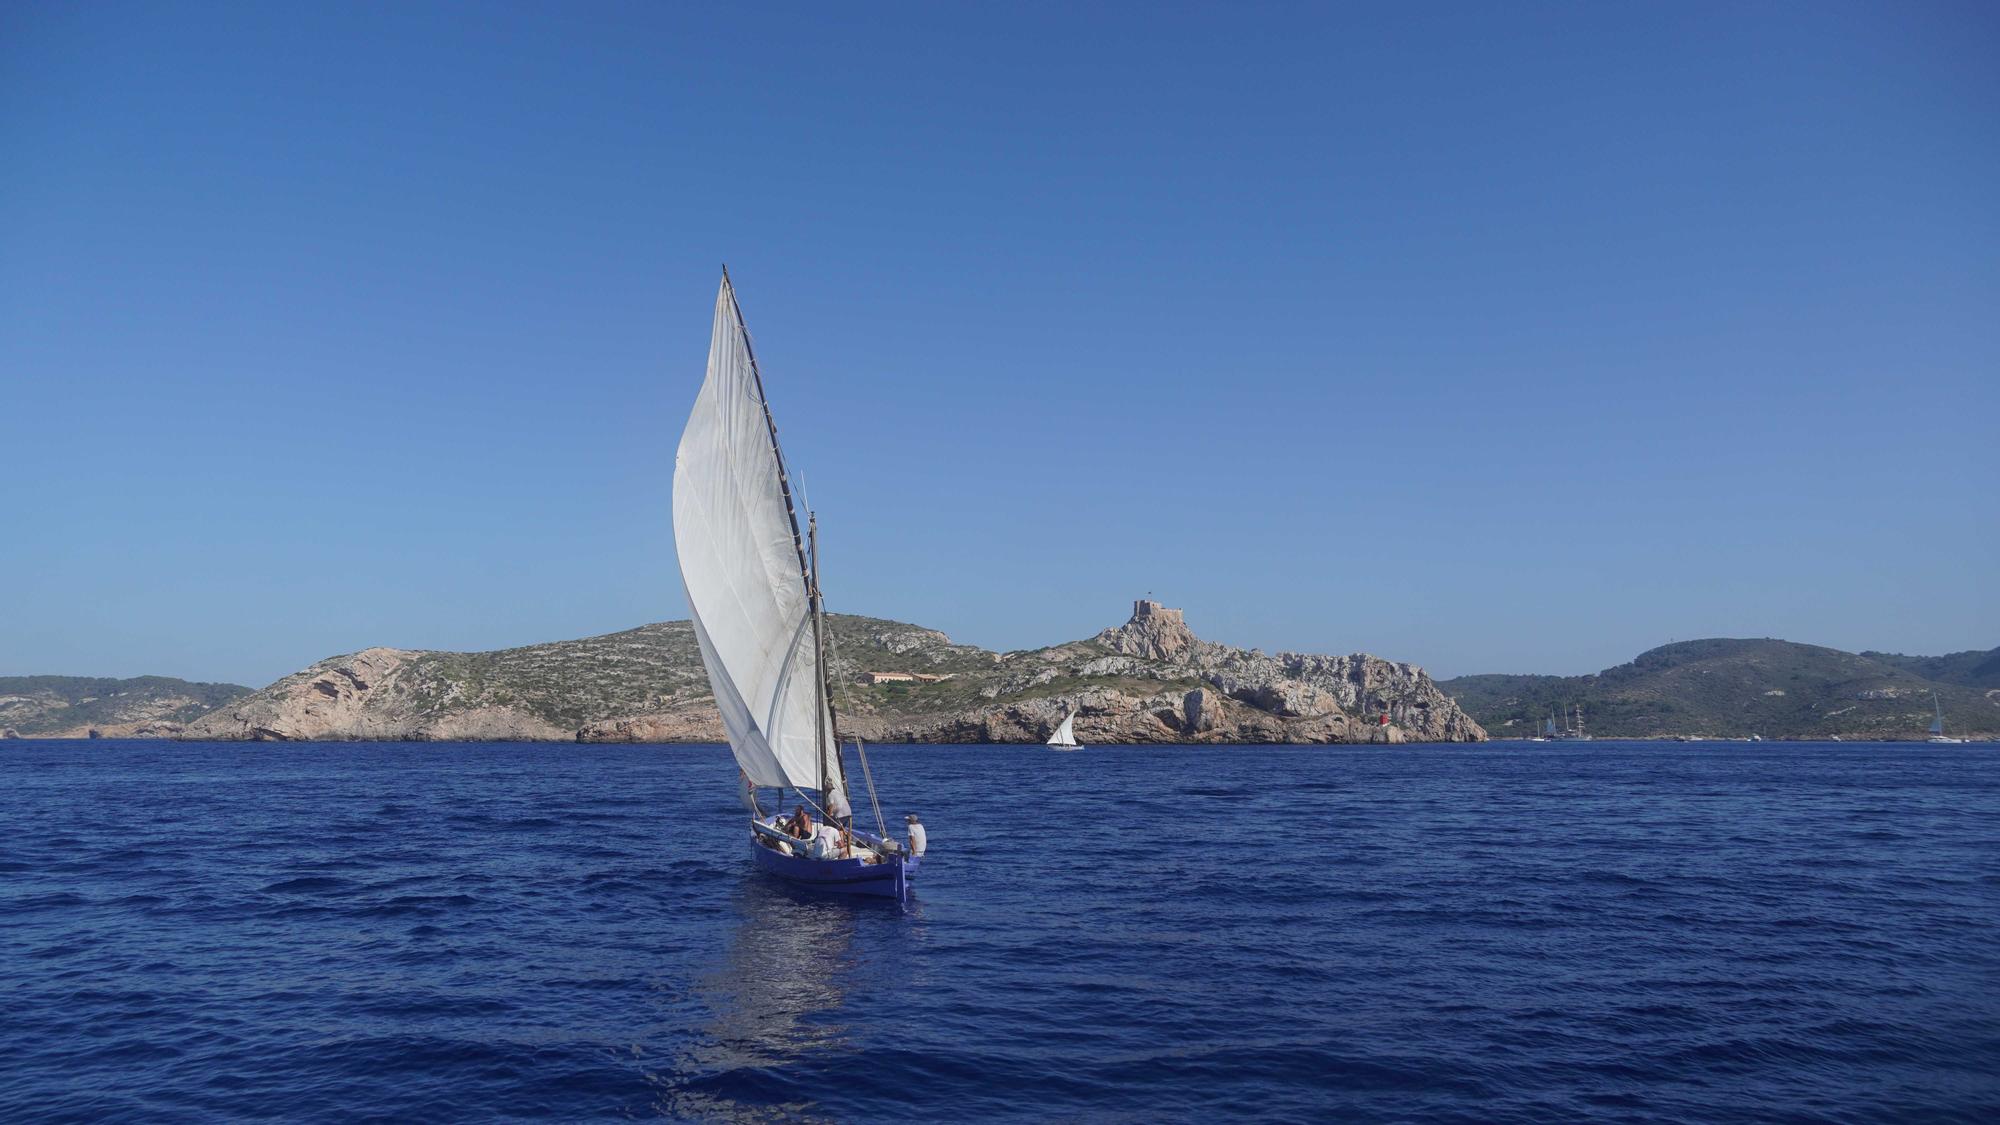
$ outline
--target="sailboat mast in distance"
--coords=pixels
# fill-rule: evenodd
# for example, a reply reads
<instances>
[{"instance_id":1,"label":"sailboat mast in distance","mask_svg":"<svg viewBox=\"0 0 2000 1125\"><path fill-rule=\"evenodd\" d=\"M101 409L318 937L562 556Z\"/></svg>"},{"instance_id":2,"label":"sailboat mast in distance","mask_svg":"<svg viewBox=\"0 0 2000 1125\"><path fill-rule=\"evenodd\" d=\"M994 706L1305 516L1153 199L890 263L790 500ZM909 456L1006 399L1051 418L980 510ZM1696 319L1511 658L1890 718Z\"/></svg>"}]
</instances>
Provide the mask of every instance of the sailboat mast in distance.
<instances>
[{"instance_id":1,"label":"sailboat mast in distance","mask_svg":"<svg viewBox=\"0 0 2000 1125\"><path fill-rule=\"evenodd\" d=\"M1934 688L1932 692L1934 705L1934 720L1929 729L1929 741L1934 743L1951 744L1962 743L1963 739L1945 736L1944 729L1941 702Z\"/></svg>"}]
</instances>

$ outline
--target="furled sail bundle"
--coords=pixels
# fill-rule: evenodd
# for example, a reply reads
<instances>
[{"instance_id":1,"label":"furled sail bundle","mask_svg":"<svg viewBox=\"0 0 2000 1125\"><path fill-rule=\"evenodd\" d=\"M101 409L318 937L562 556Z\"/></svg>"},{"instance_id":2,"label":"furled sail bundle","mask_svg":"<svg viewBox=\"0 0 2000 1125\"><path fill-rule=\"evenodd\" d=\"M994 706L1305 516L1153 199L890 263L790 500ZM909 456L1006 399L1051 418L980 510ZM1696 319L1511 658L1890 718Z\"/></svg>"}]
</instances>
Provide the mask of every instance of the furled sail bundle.
<instances>
[{"instance_id":1,"label":"furled sail bundle","mask_svg":"<svg viewBox=\"0 0 2000 1125\"><path fill-rule=\"evenodd\" d=\"M678 447L673 492L674 534L684 586L699 647L735 759L753 785L821 790L823 803L839 814L847 808L844 778L823 679L808 566L782 458L734 290L725 275L717 297L706 377Z\"/></svg>"}]
</instances>

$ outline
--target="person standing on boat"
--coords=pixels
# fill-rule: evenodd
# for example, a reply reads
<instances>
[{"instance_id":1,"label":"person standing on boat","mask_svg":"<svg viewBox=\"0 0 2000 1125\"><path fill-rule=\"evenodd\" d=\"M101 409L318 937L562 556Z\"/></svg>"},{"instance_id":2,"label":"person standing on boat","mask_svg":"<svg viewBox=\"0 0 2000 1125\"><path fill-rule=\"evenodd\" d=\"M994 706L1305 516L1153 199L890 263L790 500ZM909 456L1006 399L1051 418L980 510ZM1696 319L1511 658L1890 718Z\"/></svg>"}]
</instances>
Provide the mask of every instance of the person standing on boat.
<instances>
[{"instance_id":1,"label":"person standing on boat","mask_svg":"<svg viewBox=\"0 0 2000 1125\"><path fill-rule=\"evenodd\" d=\"M924 853L926 845L926 833L916 814L907 814L906 819L909 838L909 851L913 857L921 857Z\"/></svg>"},{"instance_id":2,"label":"person standing on boat","mask_svg":"<svg viewBox=\"0 0 2000 1125\"><path fill-rule=\"evenodd\" d=\"M850 845L852 821L852 810L841 788L833 787L827 790L826 795L827 801L825 811L829 825L836 827L839 833L838 853L841 858L847 858L850 854Z\"/></svg>"}]
</instances>

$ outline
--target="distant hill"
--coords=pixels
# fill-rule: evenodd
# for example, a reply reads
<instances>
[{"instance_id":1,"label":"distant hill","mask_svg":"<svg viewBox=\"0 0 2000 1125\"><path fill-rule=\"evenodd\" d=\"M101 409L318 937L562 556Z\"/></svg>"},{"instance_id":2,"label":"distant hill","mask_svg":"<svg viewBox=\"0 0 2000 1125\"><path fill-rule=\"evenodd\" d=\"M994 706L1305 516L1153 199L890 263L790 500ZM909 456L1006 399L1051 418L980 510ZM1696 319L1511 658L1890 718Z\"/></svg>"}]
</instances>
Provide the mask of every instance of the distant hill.
<instances>
[{"instance_id":1,"label":"distant hill","mask_svg":"<svg viewBox=\"0 0 2000 1125\"><path fill-rule=\"evenodd\" d=\"M1646 651L1629 663L1587 676L1473 675L1443 681L1439 684L1496 738L1526 736L1552 712L1582 706L1587 731L1598 736L1647 737L1690 735L1717 737L1908 739L1926 737L1934 690L1946 714L1947 734L2000 737L2000 650L1932 658L1849 652L1780 640L1719 638L1676 643Z\"/></svg>"},{"instance_id":2,"label":"distant hill","mask_svg":"<svg viewBox=\"0 0 2000 1125\"><path fill-rule=\"evenodd\" d=\"M832 615L843 728L875 740L943 742L1037 741L1072 707L1084 742L1299 742L1443 740L1525 736L1552 712L1581 705L1590 733L1609 737L1924 738L1935 690L1953 736L2000 738L2000 648L1932 657L1838 650L1771 639L1711 639L1668 644L1592 676L1474 675L1434 683L1417 668L1364 655L1265 654L1202 640L1189 631L1178 612L1144 602L1124 626L1048 648L1002 653L956 644L934 629L876 618ZM480 653L371 649L323 661L260 690L168 678L0 677L0 736L245 738L526 739L605 741L708 741L722 737L690 625L676 620L596 637ZM868 682L882 672L909 676Z\"/></svg>"},{"instance_id":3,"label":"distant hill","mask_svg":"<svg viewBox=\"0 0 2000 1125\"><path fill-rule=\"evenodd\" d=\"M1935 682L1985 690L2000 688L2000 647L1989 650L1973 650L1936 657L1908 656L1870 651L1859 654L1864 658L1895 667Z\"/></svg>"},{"instance_id":4,"label":"distant hill","mask_svg":"<svg viewBox=\"0 0 2000 1125\"><path fill-rule=\"evenodd\" d=\"M1201 640L1188 629L1180 611L1141 601L1125 625L1048 648L1002 653L954 643L941 632L895 621L846 615L829 616L842 731L882 742L1040 742L1073 710L1077 738L1091 742L1246 742L1471 741L1485 736L1420 668L1365 655L1266 654ZM495 739L611 741L717 741L723 735L690 623L676 620L595 637L482 653L425 652L378 648L331 658L206 714L183 737L207 739Z\"/></svg>"},{"instance_id":5,"label":"distant hill","mask_svg":"<svg viewBox=\"0 0 2000 1125\"><path fill-rule=\"evenodd\" d=\"M251 693L249 687L223 683L196 683L168 677L146 676L123 679L58 676L0 677L0 737L10 733L22 737L90 737L93 731L105 737L159 736L179 733L183 726L221 705Z\"/></svg>"}]
</instances>

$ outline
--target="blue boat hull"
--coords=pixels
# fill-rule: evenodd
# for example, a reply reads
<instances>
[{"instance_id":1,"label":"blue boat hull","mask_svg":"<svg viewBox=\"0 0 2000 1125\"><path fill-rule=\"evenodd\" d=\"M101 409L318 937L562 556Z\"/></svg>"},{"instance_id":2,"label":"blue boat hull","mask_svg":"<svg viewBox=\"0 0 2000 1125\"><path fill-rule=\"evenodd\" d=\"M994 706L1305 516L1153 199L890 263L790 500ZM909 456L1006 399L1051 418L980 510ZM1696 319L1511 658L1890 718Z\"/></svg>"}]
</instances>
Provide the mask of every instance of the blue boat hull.
<instances>
[{"instance_id":1,"label":"blue boat hull","mask_svg":"<svg viewBox=\"0 0 2000 1125\"><path fill-rule=\"evenodd\" d=\"M831 892L904 899L920 860L902 855L885 857L881 863L870 864L858 859L819 860L798 856L788 856L753 839L751 849L756 863L761 869L795 883ZM856 836L868 843L879 842L857 831Z\"/></svg>"}]
</instances>

